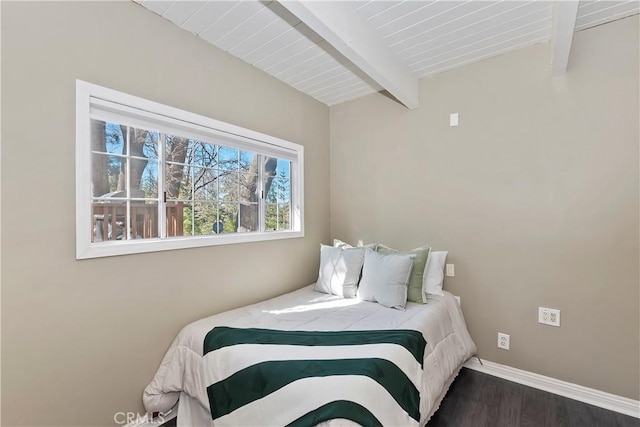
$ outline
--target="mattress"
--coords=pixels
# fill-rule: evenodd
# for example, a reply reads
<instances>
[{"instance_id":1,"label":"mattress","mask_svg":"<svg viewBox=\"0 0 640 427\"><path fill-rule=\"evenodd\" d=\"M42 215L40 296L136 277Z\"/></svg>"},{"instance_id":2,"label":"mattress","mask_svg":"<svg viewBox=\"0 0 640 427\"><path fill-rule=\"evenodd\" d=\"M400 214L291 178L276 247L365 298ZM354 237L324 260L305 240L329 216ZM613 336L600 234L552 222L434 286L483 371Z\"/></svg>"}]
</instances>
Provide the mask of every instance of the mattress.
<instances>
[{"instance_id":1,"label":"mattress","mask_svg":"<svg viewBox=\"0 0 640 427\"><path fill-rule=\"evenodd\" d=\"M436 409L444 393L464 362L478 351L467 330L463 315L454 297L446 291L443 296L430 296L427 305L408 302L405 311L388 308L376 303L343 298L314 291L311 285L287 294L262 302L211 316L192 323L183 328L174 340L164 357L153 379L144 391L143 402L148 412L166 412L178 404L178 426L213 426L208 398L203 353L203 344L205 337L214 327L223 326L238 328L259 328L289 331L333 331L399 329L410 329L422 332L427 344L425 349L422 387L420 391L420 425L424 425ZM354 425L347 420L331 420L327 425ZM260 424L269 424L262 419Z\"/></svg>"}]
</instances>

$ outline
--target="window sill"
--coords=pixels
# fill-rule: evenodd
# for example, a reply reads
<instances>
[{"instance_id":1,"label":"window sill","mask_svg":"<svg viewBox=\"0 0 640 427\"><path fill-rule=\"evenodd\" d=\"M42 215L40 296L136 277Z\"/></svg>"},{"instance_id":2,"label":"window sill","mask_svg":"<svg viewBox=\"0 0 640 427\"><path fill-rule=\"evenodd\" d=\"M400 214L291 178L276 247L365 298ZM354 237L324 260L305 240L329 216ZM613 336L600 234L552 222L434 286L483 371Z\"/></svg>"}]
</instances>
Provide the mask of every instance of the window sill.
<instances>
[{"instance_id":1,"label":"window sill","mask_svg":"<svg viewBox=\"0 0 640 427\"><path fill-rule=\"evenodd\" d=\"M142 253L191 248L266 241L297 238L304 237L304 231L276 231L272 232L240 233L224 235L175 237L163 239L144 239L124 241L108 241L82 246L81 242L77 242L76 260Z\"/></svg>"}]
</instances>

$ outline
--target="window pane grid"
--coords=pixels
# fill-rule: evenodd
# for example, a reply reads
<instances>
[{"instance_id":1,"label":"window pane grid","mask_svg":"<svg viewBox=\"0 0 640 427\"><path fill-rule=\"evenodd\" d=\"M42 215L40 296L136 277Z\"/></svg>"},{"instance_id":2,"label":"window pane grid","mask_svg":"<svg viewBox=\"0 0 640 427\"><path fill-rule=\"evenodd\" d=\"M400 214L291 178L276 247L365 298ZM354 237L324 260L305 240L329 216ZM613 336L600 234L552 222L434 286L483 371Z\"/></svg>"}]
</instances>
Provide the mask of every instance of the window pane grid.
<instances>
[{"instance_id":1,"label":"window pane grid","mask_svg":"<svg viewBox=\"0 0 640 427\"><path fill-rule=\"evenodd\" d=\"M159 220L162 216L160 212L158 184L159 163L157 142L159 135L143 129L137 129L112 123L92 120L92 128L96 130L97 135L92 135L92 144L95 149L91 149L93 178L92 187L92 241L119 240L129 240L141 238L155 238L159 236ZM136 153L132 153L133 146L131 138L136 134ZM132 169L136 170L135 178L132 173Z\"/></svg>"},{"instance_id":2,"label":"window pane grid","mask_svg":"<svg viewBox=\"0 0 640 427\"><path fill-rule=\"evenodd\" d=\"M165 161L165 164L168 165L184 166L188 166L191 164L187 163L183 163L171 161Z\"/></svg>"},{"instance_id":3,"label":"window pane grid","mask_svg":"<svg viewBox=\"0 0 640 427\"><path fill-rule=\"evenodd\" d=\"M78 157L77 167L78 189L84 188L84 194L77 192L79 219L85 225L77 228L77 258L162 250L154 243L146 249L134 243L138 239L165 239L181 236L210 236L224 243L254 239L230 240L224 237L274 230L290 230L292 200L290 171L279 173L292 165L292 159L302 158L302 146L174 109L163 111L164 106L134 97L82 82L77 83L77 100L86 99L77 103L78 130L76 141ZM180 240L165 249L190 246ZM115 241L131 241L131 246L116 245L123 251L116 250ZM272 186L288 187L286 197L280 189L270 190ZM91 229L87 226L82 217L91 219ZM216 243L195 243L191 246L212 245ZM145 108L159 111L146 113ZM296 204L296 215L302 206ZM255 240L272 239L266 236ZM114 241L107 246L100 243ZM271 191L276 198L271 201Z\"/></svg>"},{"instance_id":4,"label":"window pane grid","mask_svg":"<svg viewBox=\"0 0 640 427\"><path fill-rule=\"evenodd\" d=\"M191 235L209 234L218 230L224 233L237 232L276 231L290 228L290 162L228 147L215 145L205 142L178 138L160 133L141 135L139 130L123 126L124 153L131 153L132 137L136 135L136 143L152 144L157 150L153 158L91 150L97 156L108 156L112 163L118 160L125 165L126 179L126 194L122 198L113 193L108 199L115 201L120 200L127 203L126 215L127 239L131 239L137 234L131 230L133 203L137 204L160 200L158 196L168 190L167 201L174 204L174 211L180 203L189 211L184 215L170 214L175 224L175 218L183 217L183 229ZM171 141L174 155L184 149L185 162L169 161L162 152ZM162 224L160 234L168 235L169 222L163 219L168 209L158 205L158 224ZM136 177L136 181L132 182L132 169L143 170ZM103 200L98 197L93 197L97 203ZM211 231L204 230L211 223ZM179 185L177 191L172 181ZM203 207L207 204L209 212ZM177 228L173 226L173 234Z\"/></svg>"},{"instance_id":5,"label":"window pane grid","mask_svg":"<svg viewBox=\"0 0 640 427\"><path fill-rule=\"evenodd\" d=\"M129 184L130 182L130 163L128 153L130 153L130 129L131 128L127 127L125 137L124 135L127 157L125 160L126 166L125 170L126 174L126 192L127 200L130 196ZM131 208L129 199L126 202L126 209L125 213L126 219L125 223L126 225L126 229L125 240L129 238L131 231L130 229L131 225L131 214L130 210Z\"/></svg>"},{"instance_id":6,"label":"window pane grid","mask_svg":"<svg viewBox=\"0 0 640 427\"><path fill-rule=\"evenodd\" d=\"M124 158L128 157L125 155L107 152L105 151L92 150L91 153L93 154L110 156L111 157Z\"/></svg>"},{"instance_id":7,"label":"window pane grid","mask_svg":"<svg viewBox=\"0 0 640 427\"><path fill-rule=\"evenodd\" d=\"M157 158L144 157L132 155L130 156L125 156L127 157L134 160L147 161L152 162L152 161L157 163Z\"/></svg>"}]
</instances>

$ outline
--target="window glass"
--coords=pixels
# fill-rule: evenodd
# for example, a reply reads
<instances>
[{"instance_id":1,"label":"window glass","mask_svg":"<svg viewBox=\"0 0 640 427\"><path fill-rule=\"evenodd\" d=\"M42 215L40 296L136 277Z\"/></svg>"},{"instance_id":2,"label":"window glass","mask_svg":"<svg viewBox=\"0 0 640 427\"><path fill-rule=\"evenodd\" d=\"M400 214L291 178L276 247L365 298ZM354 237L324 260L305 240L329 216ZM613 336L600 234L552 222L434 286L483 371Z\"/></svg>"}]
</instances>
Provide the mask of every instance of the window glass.
<instances>
[{"instance_id":1,"label":"window glass","mask_svg":"<svg viewBox=\"0 0 640 427\"><path fill-rule=\"evenodd\" d=\"M92 177L91 186L92 201L91 206L92 242L100 242L112 240L126 240L152 238L157 238L159 234L158 223L158 133L105 121L91 120L91 145L92 149L91 162Z\"/></svg>"},{"instance_id":2,"label":"window glass","mask_svg":"<svg viewBox=\"0 0 640 427\"><path fill-rule=\"evenodd\" d=\"M269 159L266 163L266 171L267 181L265 182L266 200L267 204L266 209L266 230L270 231L285 230L291 230L291 224L290 218L291 210L291 195L290 162L285 160L277 159Z\"/></svg>"},{"instance_id":3,"label":"window glass","mask_svg":"<svg viewBox=\"0 0 640 427\"><path fill-rule=\"evenodd\" d=\"M84 258L280 238L301 237L303 233L302 188L302 147L292 143L90 84L77 81L77 112L78 130L76 138L77 166L77 258ZM144 244L139 240L152 240Z\"/></svg>"}]
</instances>

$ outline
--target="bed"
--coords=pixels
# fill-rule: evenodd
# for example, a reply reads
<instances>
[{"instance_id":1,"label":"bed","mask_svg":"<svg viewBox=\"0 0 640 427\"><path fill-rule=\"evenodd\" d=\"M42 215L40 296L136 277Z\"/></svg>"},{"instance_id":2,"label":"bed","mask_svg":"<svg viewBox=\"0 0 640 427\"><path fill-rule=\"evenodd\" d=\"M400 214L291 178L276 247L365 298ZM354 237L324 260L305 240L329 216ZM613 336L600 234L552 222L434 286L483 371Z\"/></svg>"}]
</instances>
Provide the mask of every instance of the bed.
<instances>
[{"instance_id":1,"label":"bed","mask_svg":"<svg viewBox=\"0 0 640 427\"><path fill-rule=\"evenodd\" d=\"M412 379L419 394L419 414L405 423L391 417L379 424L425 425L437 408L453 380L466 360L476 353L476 347L469 334L460 308L455 298L445 290L442 296L430 295L427 304L407 302L405 310L398 310L355 298L346 298L318 292L310 285L287 294L262 302L215 315L192 323L183 328L170 346L150 384L145 389L143 399L147 412L165 412L178 405L177 426L257 425L288 425L293 419L276 418L289 410L306 412L302 402L320 400L317 384L310 382L307 390L292 389L295 402L286 404L270 401L260 409L246 412L242 418L218 418L213 422L211 401L217 408L218 404L211 396L213 378L219 369L232 369L237 357L221 354L228 359L211 362L213 352L205 352L205 338L210 339L212 331L251 333L265 331L276 331L280 334L290 331L295 335L317 332L323 336L336 334L366 336L386 331L392 334L402 331L419 335L424 338L423 352L419 354L420 375ZM385 420L383 405L369 396L373 389L369 383L358 393L361 405ZM325 418L316 418L323 425L357 425L356 418ZM344 389L344 381L357 377L341 376L342 383L331 387L332 393ZM396 357L407 359L405 349L386 346L401 354ZM252 347L249 359L264 353ZM314 351L312 347L305 347L305 351ZM297 354L297 350L290 350L289 354Z\"/></svg>"}]
</instances>

